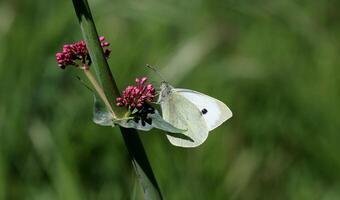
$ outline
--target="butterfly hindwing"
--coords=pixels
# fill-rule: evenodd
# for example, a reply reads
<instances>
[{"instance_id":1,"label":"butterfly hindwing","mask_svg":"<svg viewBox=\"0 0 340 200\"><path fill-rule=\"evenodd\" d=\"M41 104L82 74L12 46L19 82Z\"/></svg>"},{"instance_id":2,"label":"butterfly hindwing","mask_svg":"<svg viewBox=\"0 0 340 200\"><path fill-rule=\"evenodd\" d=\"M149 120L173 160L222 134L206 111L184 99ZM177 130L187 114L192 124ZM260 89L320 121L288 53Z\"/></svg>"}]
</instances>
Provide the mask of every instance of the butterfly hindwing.
<instances>
[{"instance_id":1,"label":"butterfly hindwing","mask_svg":"<svg viewBox=\"0 0 340 200\"><path fill-rule=\"evenodd\" d=\"M214 98L204 94L200 93L199 92L187 89L181 89L177 88L172 90L176 93L181 96L185 98L192 103L200 110L202 115L204 118L206 123L209 130L210 131L214 129L220 125L225 121L232 117L232 113L230 109L222 102Z\"/></svg>"}]
</instances>

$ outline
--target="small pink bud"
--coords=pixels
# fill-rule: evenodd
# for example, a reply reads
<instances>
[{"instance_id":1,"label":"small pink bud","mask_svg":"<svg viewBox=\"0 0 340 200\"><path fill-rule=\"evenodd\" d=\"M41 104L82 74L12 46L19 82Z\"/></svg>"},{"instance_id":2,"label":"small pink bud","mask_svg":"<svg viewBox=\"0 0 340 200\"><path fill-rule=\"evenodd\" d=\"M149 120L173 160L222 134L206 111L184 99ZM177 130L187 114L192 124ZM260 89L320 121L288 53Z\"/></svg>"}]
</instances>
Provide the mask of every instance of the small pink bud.
<instances>
[{"instance_id":1,"label":"small pink bud","mask_svg":"<svg viewBox=\"0 0 340 200\"><path fill-rule=\"evenodd\" d=\"M116 99L116 105L119 106L124 106L132 110L136 108L139 110L143 109L143 105L147 102L152 102L156 95L156 93L154 87L150 84L145 84L147 80L147 77L140 78L142 79L136 78L135 81L137 85L138 86L129 86L123 91L122 95L123 96Z\"/></svg>"},{"instance_id":2,"label":"small pink bud","mask_svg":"<svg viewBox=\"0 0 340 200\"><path fill-rule=\"evenodd\" d=\"M144 84L145 82L146 80L147 82L147 77L143 77L140 82L140 84Z\"/></svg>"},{"instance_id":3,"label":"small pink bud","mask_svg":"<svg viewBox=\"0 0 340 200\"><path fill-rule=\"evenodd\" d=\"M67 66L69 65L78 66L79 60L83 64L90 65L91 61L86 45L85 41L81 40L81 41L71 44L67 44L63 45L62 52L59 52L55 54L56 58L59 68L60 66L63 70ZM104 53L105 57L108 58L111 52L111 50L106 48L110 44L108 42L104 42L102 46ZM98 39L102 42L106 39L102 36Z\"/></svg>"},{"instance_id":4,"label":"small pink bud","mask_svg":"<svg viewBox=\"0 0 340 200\"><path fill-rule=\"evenodd\" d=\"M100 45L103 47L104 47L111 45L107 42L104 42Z\"/></svg>"}]
</instances>

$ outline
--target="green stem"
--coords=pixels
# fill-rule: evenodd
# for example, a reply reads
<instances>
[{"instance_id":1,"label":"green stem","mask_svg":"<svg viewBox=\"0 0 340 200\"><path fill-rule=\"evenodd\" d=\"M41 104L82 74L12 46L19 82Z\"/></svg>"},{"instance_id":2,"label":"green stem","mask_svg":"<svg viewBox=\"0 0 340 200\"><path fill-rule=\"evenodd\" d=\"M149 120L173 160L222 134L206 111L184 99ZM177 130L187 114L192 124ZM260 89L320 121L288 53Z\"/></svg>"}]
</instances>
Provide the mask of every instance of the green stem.
<instances>
[{"instance_id":1,"label":"green stem","mask_svg":"<svg viewBox=\"0 0 340 200\"><path fill-rule=\"evenodd\" d=\"M113 110L118 117L122 117L126 112L126 109L122 107L117 107L114 103L115 99L120 96L119 91L112 74L102 50L94 22L91 13L87 0L72 0L79 21L83 36L85 40L95 71L106 97L110 100L112 100L110 104ZM130 155L132 163L140 183L143 188L145 199L163 199L155 177L140 139L138 133L135 129L128 129L120 127L121 132L125 143Z\"/></svg>"},{"instance_id":2,"label":"green stem","mask_svg":"<svg viewBox=\"0 0 340 200\"><path fill-rule=\"evenodd\" d=\"M106 107L112 115L113 119L117 118L116 117L114 112L108 100L105 95L105 94L103 90L99 84L96 79L88 68L89 67L85 67L83 70L85 74L91 83L102 100L106 106Z\"/></svg>"}]
</instances>

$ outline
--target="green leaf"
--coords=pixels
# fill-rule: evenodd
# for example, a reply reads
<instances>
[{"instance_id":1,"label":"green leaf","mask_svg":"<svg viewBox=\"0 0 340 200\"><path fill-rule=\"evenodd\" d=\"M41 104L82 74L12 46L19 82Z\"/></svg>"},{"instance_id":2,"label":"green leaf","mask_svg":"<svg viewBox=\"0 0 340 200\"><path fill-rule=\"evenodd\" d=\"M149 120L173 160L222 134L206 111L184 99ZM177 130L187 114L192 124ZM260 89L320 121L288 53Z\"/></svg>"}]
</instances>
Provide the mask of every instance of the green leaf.
<instances>
[{"instance_id":1,"label":"green leaf","mask_svg":"<svg viewBox=\"0 0 340 200\"><path fill-rule=\"evenodd\" d=\"M125 128L132 128L143 131L148 131L152 129L153 127L153 126L147 123L142 123L140 119L138 122L136 122L132 119L128 119L126 120L116 120L114 123L121 126Z\"/></svg>"},{"instance_id":2,"label":"green leaf","mask_svg":"<svg viewBox=\"0 0 340 200\"><path fill-rule=\"evenodd\" d=\"M186 131L187 130L179 129L177 128L172 125L164 120L157 110L154 111L156 112L148 114L148 117L146 118L150 118L152 122L151 124L145 123L147 122L142 122L142 120L138 120L138 122L132 119L121 120L117 120L113 122L125 128L132 128L143 131L148 131L152 129L152 128L156 128L162 130L166 132L175 133L182 133Z\"/></svg>"},{"instance_id":3,"label":"green leaf","mask_svg":"<svg viewBox=\"0 0 340 200\"><path fill-rule=\"evenodd\" d=\"M142 123L141 119L137 122L132 119L117 120L113 119L112 115L108 112L106 108L99 98L94 94L93 120L96 124L103 126L114 126L114 124L117 124L125 128L132 128L143 131L148 131L152 129L152 128L156 128L167 132L174 133L182 133L186 130L176 128L172 125L164 120L157 110L153 113L148 114L148 119L149 117L152 121L151 125L147 123Z\"/></svg>"},{"instance_id":4,"label":"green leaf","mask_svg":"<svg viewBox=\"0 0 340 200\"><path fill-rule=\"evenodd\" d=\"M108 112L106 108L100 100L99 101L95 94L94 93L94 98L93 115L93 122L99 125L104 126L114 126L112 115L112 114Z\"/></svg>"}]
</instances>

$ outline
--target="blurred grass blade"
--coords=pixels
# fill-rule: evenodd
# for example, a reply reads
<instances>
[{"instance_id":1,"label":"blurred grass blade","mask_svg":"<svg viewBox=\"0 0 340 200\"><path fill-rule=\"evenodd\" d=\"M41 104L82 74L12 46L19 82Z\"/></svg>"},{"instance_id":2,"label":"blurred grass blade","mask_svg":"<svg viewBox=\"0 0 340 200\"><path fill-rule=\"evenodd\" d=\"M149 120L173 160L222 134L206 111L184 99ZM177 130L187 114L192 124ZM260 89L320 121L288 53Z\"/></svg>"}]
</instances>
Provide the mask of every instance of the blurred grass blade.
<instances>
[{"instance_id":1,"label":"blurred grass blade","mask_svg":"<svg viewBox=\"0 0 340 200\"><path fill-rule=\"evenodd\" d=\"M107 98L113 100L119 96L119 91L104 55L98 39L98 35L93 20L87 0L73 0L73 4L79 21L83 36L87 45L96 74ZM133 165L143 189L145 199L162 199L161 193L149 162L137 131L134 129L128 129L120 127L125 143L131 157ZM122 116L126 110L122 107L117 107L114 105L114 101L111 101L112 108L118 117Z\"/></svg>"},{"instance_id":2,"label":"blurred grass blade","mask_svg":"<svg viewBox=\"0 0 340 200\"><path fill-rule=\"evenodd\" d=\"M5 199L6 193L6 185L5 168L4 163L3 154L0 148L0 199Z\"/></svg>"}]
</instances>

